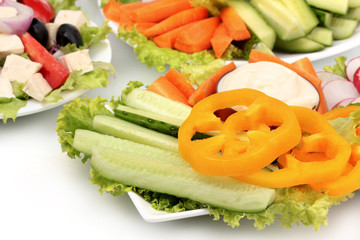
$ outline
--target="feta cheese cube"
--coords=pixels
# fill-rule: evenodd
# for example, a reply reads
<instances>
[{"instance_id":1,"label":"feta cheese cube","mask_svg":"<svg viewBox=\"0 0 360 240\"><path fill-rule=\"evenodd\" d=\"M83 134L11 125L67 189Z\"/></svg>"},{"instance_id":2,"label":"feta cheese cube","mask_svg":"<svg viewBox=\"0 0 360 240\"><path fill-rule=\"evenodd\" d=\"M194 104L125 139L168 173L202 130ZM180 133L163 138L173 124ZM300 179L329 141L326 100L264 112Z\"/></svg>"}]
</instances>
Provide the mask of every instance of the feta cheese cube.
<instances>
[{"instance_id":1,"label":"feta cheese cube","mask_svg":"<svg viewBox=\"0 0 360 240\"><path fill-rule=\"evenodd\" d=\"M63 64L69 71L70 72L77 70L81 70L81 74L92 71L94 69L91 58L90 57L88 49L80 50L80 51L73 52L65 55L59 58L59 62Z\"/></svg>"},{"instance_id":2,"label":"feta cheese cube","mask_svg":"<svg viewBox=\"0 0 360 240\"><path fill-rule=\"evenodd\" d=\"M9 79L0 77L0 97L10 98L14 98L15 97L13 93L12 85Z\"/></svg>"},{"instance_id":3,"label":"feta cheese cube","mask_svg":"<svg viewBox=\"0 0 360 240\"><path fill-rule=\"evenodd\" d=\"M48 41L48 47L49 47L53 46L56 42L56 37L57 31L60 25L61 24L51 23L46 23L45 25L48 31L49 38Z\"/></svg>"},{"instance_id":4,"label":"feta cheese cube","mask_svg":"<svg viewBox=\"0 0 360 240\"><path fill-rule=\"evenodd\" d=\"M79 29L83 24L88 23L88 19L87 18L83 12L79 10L60 10L57 14L54 20L54 23L59 24L64 24L66 23L71 24L78 28Z\"/></svg>"},{"instance_id":5,"label":"feta cheese cube","mask_svg":"<svg viewBox=\"0 0 360 240\"><path fill-rule=\"evenodd\" d=\"M7 34L0 33L0 59L3 59L8 55L12 53L15 54L20 54L24 52L24 46L22 42L18 36L17 35Z\"/></svg>"},{"instance_id":6,"label":"feta cheese cube","mask_svg":"<svg viewBox=\"0 0 360 240\"><path fill-rule=\"evenodd\" d=\"M25 83L30 77L41 69L42 65L42 64L35 62L32 61L22 57L15 54L11 54L6 57L6 59L0 77L2 77L10 79L10 81L16 81L20 83Z\"/></svg>"},{"instance_id":7,"label":"feta cheese cube","mask_svg":"<svg viewBox=\"0 0 360 240\"><path fill-rule=\"evenodd\" d=\"M25 84L23 91L29 95L31 97L39 101L43 101L44 97L49 93L53 90L52 89L45 78L43 77L41 73L34 73Z\"/></svg>"},{"instance_id":8,"label":"feta cheese cube","mask_svg":"<svg viewBox=\"0 0 360 240\"><path fill-rule=\"evenodd\" d=\"M17 16L17 9L13 7L4 6L0 6L0 18L9 18Z\"/></svg>"}]
</instances>

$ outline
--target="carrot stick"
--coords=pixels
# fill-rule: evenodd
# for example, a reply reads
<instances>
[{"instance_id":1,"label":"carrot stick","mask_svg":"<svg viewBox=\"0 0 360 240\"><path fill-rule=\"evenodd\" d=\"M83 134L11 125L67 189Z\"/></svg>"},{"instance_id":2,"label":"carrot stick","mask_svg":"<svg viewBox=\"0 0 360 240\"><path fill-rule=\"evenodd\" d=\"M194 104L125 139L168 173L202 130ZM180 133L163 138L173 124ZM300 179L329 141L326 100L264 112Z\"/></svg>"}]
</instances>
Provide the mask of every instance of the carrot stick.
<instances>
[{"instance_id":1,"label":"carrot stick","mask_svg":"<svg viewBox=\"0 0 360 240\"><path fill-rule=\"evenodd\" d=\"M192 8L184 10L173 15L156 24L156 25L148 29L143 34L149 38L167 32L180 26L182 26L195 21L203 19L208 17L208 11L206 8L200 7L195 7L197 8Z\"/></svg>"},{"instance_id":2,"label":"carrot stick","mask_svg":"<svg viewBox=\"0 0 360 240\"><path fill-rule=\"evenodd\" d=\"M159 22L165 19L166 18L186 9L192 8L191 4L190 4L189 0L158 0L149 5L139 9L135 10L130 13L132 18L135 22Z\"/></svg>"},{"instance_id":3,"label":"carrot stick","mask_svg":"<svg viewBox=\"0 0 360 240\"><path fill-rule=\"evenodd\" d=\"M252 36L251 35L246 26L244 22L237 12L232 8L231 7L227 7L222 9L220 16L221 19L225 25L230 37L237 41L245 40L250 38Z\"/></svg>"},{"instance_id":4,"label":"carrot stick","mask_svg":"<svg viewBox=\"0 0 360 240\"><path fill-rule=\"evenodd\" d=\"M189 24L179 27L162 34L152 38L152 40L158 47L165 48L169 48L174 49L175 43L176 40L180 33L181 32L194 23L189 23Z\"/></svg>"},{"instance_id":5,"label":"carrot stick","mask_svg":"<svg viewBox=\"0 0 360 240\"><path fill-rule=\"evenodd\" d=\"M182 75L176 70L172 68L170 68L168 72L165 74L165 78L167 78L169 82L173 84L185 97L187 99L192 95L195 90L193 86L187 81L183 75Z\"/></svg>"},{"instance_id":6,"label":"carrot stick","mask_svg":"<svg viewBox=\"0 0 360 240\"><path fill-rule=\"evenodd\" d=\"M210 39L211 39L215 30L220 22L219 17L212 17L208 18L194 22L195 23L184 31L180 32L175 42L175 49L179 50L179 51L187 53L191 53L203 51L211 48L211 43Z\"/></svg>"},{"instance_id":7,"label":"carrot stick","mask_svg":"<svg viewBox=\"0 0 360 240\"><path fill-rule=\"evenodd\" d=\"M225 27L224 23L220 23L216 29L213 36L210 41L211 41L211 44L217 58L221 58L221 57L224 53L232 41L234 39L229 36Z\"/></svg>"},{"instance_id":8,"label":"carrot stick","mask_svg":"<svg viewBox=\"0 0 360 240\"><path fill-rule=\"evenodd\" d=\"M163 76L161 76L153 82L147 89L148 90L153 92L170 99L189 105L188 101L182 93Z\"/></svg>"},{"instance_id":9,"label":"carrot stick","mask_svg":"<svg viewBox=\"0 0 360 240\"><path fill-rule=\"evenodd\" d=\"M235 69L236 65L232 62L224 66L211 75L208 79L201 84L190 97L188 101L190 105L194 106L195 104L206 97L210 96L216 92L217 85L221 78L227 73Z\"/></svg>"},{"instance_id":10,"label":"carrot stick","mask_svg":"<svg viewBox=\"0 0 360 240\"><path fill-rule=\"evenodd\" d=\"M292 63L292 65L297 67L302 70L311 74L317 77L315 69L311 61L306 57L304 57Z\"/></svg>"},{"instance_id":11,"label":"carrot stick","mask_svg":"<svg viewBox=\"0 0 360 240\"><path fill-rule=\"evenodd\" d=\"M145 33L143 32L155 25L157 23L148 23L142 22L144 23L135 23L126 25L126 26L125 30L127 31L131 31L135 25L136 30L140 33Z\"/></svg>"},{"instance_id":12,"label":"carrot stick","mask_svg":"<svg viewBox=\"0 0 360 240\"><path fill-rule=\"evenodd\" d=\"M317 110L318 112L323 113L327 112L328 110L326 101L321 85L321 80L315 76L309 73L304 71L296 66L293 65L289 63L283 61L278 57L273 56L260 51L255 49L254 49L250 52L249 59L249 63L253 62L266 61L277 63L282 65L292 70L309 81L317 90L319 94L320 100L319 106Z\"/></svg>"}]
</instances>

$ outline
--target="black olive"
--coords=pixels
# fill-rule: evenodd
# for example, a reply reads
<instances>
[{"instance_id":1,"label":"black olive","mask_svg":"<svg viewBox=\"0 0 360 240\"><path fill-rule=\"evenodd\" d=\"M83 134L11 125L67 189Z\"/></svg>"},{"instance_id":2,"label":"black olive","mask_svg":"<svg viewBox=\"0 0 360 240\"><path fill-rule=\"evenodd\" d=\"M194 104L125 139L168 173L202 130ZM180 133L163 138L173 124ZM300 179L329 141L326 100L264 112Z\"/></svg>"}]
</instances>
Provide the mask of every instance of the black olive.
<instances>
[{"instance_id":1,"label":"black olive","mask_svg":"<svg viewBox=\"0 0 360 240\"><path fill-rule=\"evenodd\" d=\"M45 24L39 19L35 18L33 18L32 22L28 30L28 33L32 35L39 43L45 47L47 46L49 35L48 31Z\"/></svg>"},{"instance_id":2,"label":"black olive","mask_svg":"<svg viewBox=\"0 0 360 240\"><path fill-rule=\"evenodd\" d=\"M58 45L63 46L65 46L70 43L71 44L76 44L77 47L79 47L83 44L81 35L79 31L74 25L68 24L64 24L60 25L57 31L56 37L56 41Z\"/></svg>"}]
</instances>

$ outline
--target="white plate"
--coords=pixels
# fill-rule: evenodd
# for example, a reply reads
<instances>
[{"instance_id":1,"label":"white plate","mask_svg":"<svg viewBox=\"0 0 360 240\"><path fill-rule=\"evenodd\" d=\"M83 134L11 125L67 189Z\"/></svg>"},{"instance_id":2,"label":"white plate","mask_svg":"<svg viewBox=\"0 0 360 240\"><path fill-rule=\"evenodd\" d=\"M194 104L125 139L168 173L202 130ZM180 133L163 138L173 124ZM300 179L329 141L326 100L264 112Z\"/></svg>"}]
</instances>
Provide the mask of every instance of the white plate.
<instances>
[{"instance_id":1,"label":"white plate","mask_svg":"<svg viewBox=\"0 0 360 240\"><path fill-rule=\"evenodd\" d=\"M89 90L76 90L72 91L65 91L61 93L63 99L57 102L50 103L46 102L40 102L34 99L28 100L26 106L20 109L17 114L17 117L24 116L44 111L57 107L66 103L77 97L81 96L83 94ZM100 61L110 63L111 61L112 53L110 44L109 40L104 40L91 46L89 53L93 61ZM0 119L3 119L3 114L0 114Z\"/></svg>"}]
</instances>

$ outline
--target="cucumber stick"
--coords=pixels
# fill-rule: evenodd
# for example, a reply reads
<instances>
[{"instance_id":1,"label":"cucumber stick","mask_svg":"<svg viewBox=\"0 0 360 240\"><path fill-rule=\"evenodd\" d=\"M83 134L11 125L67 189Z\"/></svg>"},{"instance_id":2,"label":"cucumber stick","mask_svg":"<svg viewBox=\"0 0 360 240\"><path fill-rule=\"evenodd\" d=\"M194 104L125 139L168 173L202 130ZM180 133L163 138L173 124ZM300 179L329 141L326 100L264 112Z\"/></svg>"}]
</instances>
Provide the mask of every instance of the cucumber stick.
<instances>
[{"instance_id":1,"label":"cucumber stick","mask_svg":"<svg viewBox=\"0 0 360 240\"><path fill-rule=\"evenodd\" d=\"M319 43L325 46L332 46L333 40L333 32L331 29L323 27L317 27L313 29L306 37L307 38L314 41Z\"/></svg>"},{"instance_id":2,"label":"cucumber stick","mask_svg":"<svg viewBox=\"0 0 360 240\"><path fill-rule=\"evenodd\" d=\"M281 50L289 52L295 52L302 53L319 51L325 48L325 46L319 43L304 37L305 38L302 38L290 41L283 41L279 39L276 41L275 48Z\"/></svg>"},{"instance_id":3,"label":"cucumber stick","mask_svg":"<svg viewBox=\"0 0 360 240\"><path fill-rule=\"evenodd\" d=\"M312 8L313 11L317 17L319 21L319 25L325 27L329 27L330 25L334 14L326 11L314 8Z\"/></svg>"},{"instance_id":4,"label":"cucumber stick","mask_svg":"<svg viewBox=\"0 0 360 240\"><path fill-rule=\"evenodd\" d=\"M122 98L125 105L141 110L155 114L180 119L183 121L187 118L191 111L191 107L182 103L177 102L150 91L145 90L136 88Z\"/></svg>"},{"instance_id":5,"label":"cucumber stick","mask_svg":"<svg viewBox=\"0 0 360 240\"><path fill-rule=\"evenodd\" d=\"M205 175L195 172L191 167L181 166L167 161L160 160L157 156L147 157L142 156L141 153L133 154L101 148L94 148L91 160L91 165L99 174L108 179L128 185L134 186L156 192L165 193L176 196L190 199L213 206L240 212L260 212L265 210L274 200L276 195L274 189L264 188L257 186L243 183L231 177L218 177Z\"/></svg>"},{"instance_id":6,"label":"cucumber stick","mask_svg":"<svg viewBox=\"0 0 360 240\"><path fill-rule=\"evenodd\" d=\"M333 17L329 27L333 32L333 37L335 40L339 40L348 38L353 35L354 32L358 24L358 23L356 20L348 19L337 17Z\"/></svg>"},{"instance_id":7,"label":"cucumber stick","mask_svg":"<svg viewBox=\"0 0 360 240\"><path fill-rule=\"evenodd\" d=\"M348 4L349 8L355 8L360 7L360 0L347 0L349 1Z\"/></svg>"},{"instance_id":8,"label":"cucumber stick","mask_svg":"<svg viewBox=\"0 0 360 240\"><path fill-rule=\"evenodd\" d=\"M323 10L335 13L344 15L347 11L349 6L349 0L306 0L309 5L316 8L323 9Z\"/></svg>"},{"instance_id":9,"label":"cucumber stick","mask_svg":"<svg viewBox=\"0 0 360 240\"><path fill-rule=\"evenodd\" d=\"M93 124L93 128L98 132L133 141L147 145L153 146L176 152L178 151L178 143L177 138L148 129L142 127L138 125L119 119L115 117L102 115L98 115L94 117Z\"/></svg>"},{"instance_id":10,"label":"cucumber stick","mask_svg":"<svg viewBox=\"0 0 360 240\"><path fill-rule=\"evenodd\" d=\"M232 0L227 4L231 7L234 8L236 12L240 15L243 20L252 33L254 33L259 39L262 42L271 50L274 46L276 38L276 33L272 27L268 24L260 13L246 0L235 0L237 1Z\"/></svg>"}]
</instances>

